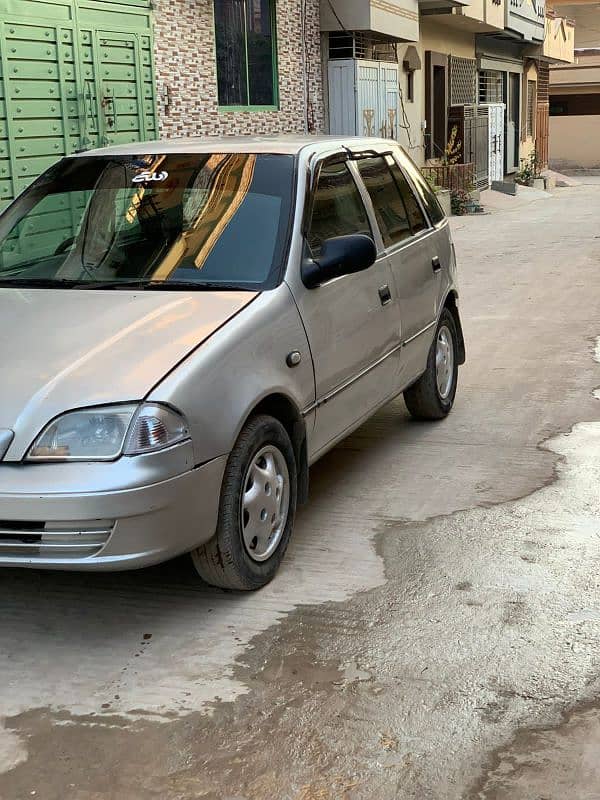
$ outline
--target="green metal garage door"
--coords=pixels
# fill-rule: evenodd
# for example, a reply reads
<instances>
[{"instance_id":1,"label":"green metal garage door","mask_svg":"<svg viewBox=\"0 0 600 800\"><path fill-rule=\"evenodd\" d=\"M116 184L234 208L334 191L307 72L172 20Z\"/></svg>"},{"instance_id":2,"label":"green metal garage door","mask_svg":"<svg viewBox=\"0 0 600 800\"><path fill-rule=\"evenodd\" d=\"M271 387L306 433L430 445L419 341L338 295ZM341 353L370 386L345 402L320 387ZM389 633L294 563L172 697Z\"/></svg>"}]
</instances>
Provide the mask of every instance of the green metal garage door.
<instances>
[{"instance_id":1,"label":"green metal garage door","mask_svg":"<svg viewBox=\"0 0 600 800\"><path fill-rule=\"evenodd\" d=\"M59 157L93 147L155 138L157 129L150 0L0 0L0 203L2 207Z\"/></svg>"}]
</instances>

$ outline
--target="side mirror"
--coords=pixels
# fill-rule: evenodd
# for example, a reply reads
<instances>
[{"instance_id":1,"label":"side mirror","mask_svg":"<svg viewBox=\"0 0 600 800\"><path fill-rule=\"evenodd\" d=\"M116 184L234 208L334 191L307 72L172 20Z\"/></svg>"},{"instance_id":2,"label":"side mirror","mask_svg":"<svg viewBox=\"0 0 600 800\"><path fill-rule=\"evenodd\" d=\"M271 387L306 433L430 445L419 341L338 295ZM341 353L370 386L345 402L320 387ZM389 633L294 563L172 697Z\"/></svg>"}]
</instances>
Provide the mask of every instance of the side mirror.
<instances>
[{"instance_id":1,"label":"side mirror","mask_svg":"<svg viewBox=\"0 0 600 800\"><path fill-rule=\"evenodd\" d=\"M324 241L318 260L306 260L302 268L302 279L305 286L310 289L314 288L332 279L366 270L375 263L377 256L376 246L370 236L359 234L331 238Z\"/></svg>"}]
</instances>

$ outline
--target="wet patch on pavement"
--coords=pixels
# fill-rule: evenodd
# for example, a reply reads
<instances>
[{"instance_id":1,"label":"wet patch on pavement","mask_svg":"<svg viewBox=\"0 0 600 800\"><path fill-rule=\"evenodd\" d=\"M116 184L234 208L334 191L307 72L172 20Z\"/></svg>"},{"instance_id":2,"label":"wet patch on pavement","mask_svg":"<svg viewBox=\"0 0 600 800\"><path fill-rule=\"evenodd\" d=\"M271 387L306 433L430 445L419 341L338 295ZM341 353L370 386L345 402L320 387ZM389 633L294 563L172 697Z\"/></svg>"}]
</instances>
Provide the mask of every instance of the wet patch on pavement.
<instances>
[{"instance_id":1,"label":"wet patch on pavement","mask_svg":"<svg viewBox=\"0 0 600 800\"><path fill-rule=\"evenodd\" d=\"M570 797L579 800L598 800L600 784L600 761L597 756L600 746L600 706L592 704L565 714L562 722L554 727L521 730L508 745L499 749L492 758L490 767L469 793L468 800L563 800Z\"/></svg>"},{"instance_id":2,"label":"wet patch on pavement","mask_svg":"<svg viewBox=\"0 0 600 800\"><path fill-rule=\"evenodd\" d=\"M0 778L0 794L18 798L42 779L47 765L71 750L70 741L87 742L86 751L128 755L117 776L104 776L100 782L128 798L149 797L219 797L225 781L236 797L297 799L311 791L324 798L417 798L427 782L430 799L460 798L459 787L497 737L534 718L544 719L569 694L583 696L599 662L600 620L575 621L572 615L594 606L600 563L599 538L600 424L588 423L551 442L552 451L562 456L558 481L525 499L492 508L470 510L425 523L399 523L392 536L386 520L377 547L385 559L388 583L357 595L351 604L331 602L299 610L254 638L251 648L238 657L232 679L247 690L233 701L212 702L212 716L195 713L161 726L140 719L119 725L119 718L63 714L60 720L53 711L31 712L7 722L29 740L30 760ZM70 764L65 776L78 787L100 780L87 766ZM523 535L535 537L541 554L536 564L521 560ZM431 773L441 750L439 790L431 790ZM70 796L66 778L48 798ZM465 606L465 586L481 606ZM145 762L154 748L162 754Z\"/></svg>"}]
</instances>

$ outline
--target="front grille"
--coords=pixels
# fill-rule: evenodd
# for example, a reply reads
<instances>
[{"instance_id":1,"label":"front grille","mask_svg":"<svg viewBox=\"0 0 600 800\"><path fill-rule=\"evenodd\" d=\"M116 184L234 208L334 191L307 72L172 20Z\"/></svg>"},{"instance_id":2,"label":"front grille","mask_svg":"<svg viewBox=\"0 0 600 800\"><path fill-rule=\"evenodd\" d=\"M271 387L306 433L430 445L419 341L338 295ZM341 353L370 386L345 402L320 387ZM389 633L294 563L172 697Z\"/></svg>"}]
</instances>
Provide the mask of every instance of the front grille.
<instances>
[{"instance_id":1,"label":"front grille","mask_svg":"<svg viewBox=\"0 0 600 800\"><path fill-rule=\"evenodd\" d=\"M104 520L85 522L50 522L0 521L0 559L21 559L29 561L55 559L80 559L97 555L107 543L116 522Z\"/></svg>"}]
</instances>

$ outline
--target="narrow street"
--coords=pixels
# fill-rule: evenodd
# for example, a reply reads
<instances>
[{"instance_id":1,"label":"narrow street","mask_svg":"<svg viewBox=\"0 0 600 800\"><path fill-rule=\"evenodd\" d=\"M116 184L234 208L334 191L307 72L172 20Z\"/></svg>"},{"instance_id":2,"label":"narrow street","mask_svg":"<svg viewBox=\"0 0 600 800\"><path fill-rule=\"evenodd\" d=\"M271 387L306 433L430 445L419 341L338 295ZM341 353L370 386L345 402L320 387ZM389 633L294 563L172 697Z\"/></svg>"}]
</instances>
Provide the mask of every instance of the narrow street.
<instances>
[{"instance_id":1,"label":"narrow street","mask_svg":"<svg viewBox=\"0 0 600 800\"><path fill-rule=\"evenodd\" d=\"M401 399L390 405L312 469L311 503L302 509L285 565L273 584L259 594L239 596L201 587L184 560L141 573L90 575L0 570L0 712L0 800L192 800L563 800L600 798L600 458L600 405L593 393L600 385L600 184L557 189L554 196L514 210L451 220L461 270L462 314L468 353L453 414L439 425L412 423Z\"/></svg>"}]
</instances>

